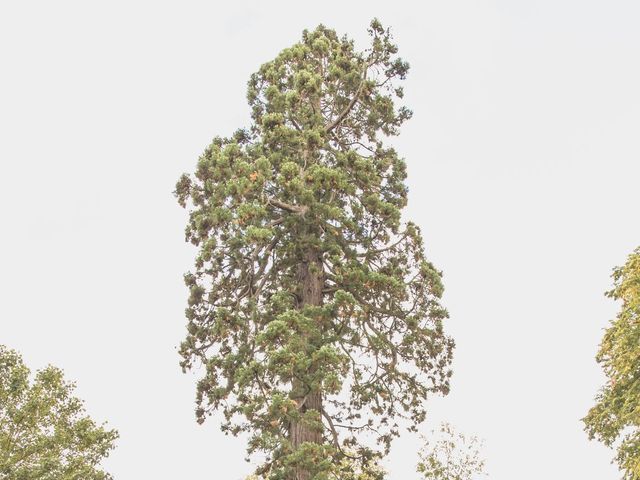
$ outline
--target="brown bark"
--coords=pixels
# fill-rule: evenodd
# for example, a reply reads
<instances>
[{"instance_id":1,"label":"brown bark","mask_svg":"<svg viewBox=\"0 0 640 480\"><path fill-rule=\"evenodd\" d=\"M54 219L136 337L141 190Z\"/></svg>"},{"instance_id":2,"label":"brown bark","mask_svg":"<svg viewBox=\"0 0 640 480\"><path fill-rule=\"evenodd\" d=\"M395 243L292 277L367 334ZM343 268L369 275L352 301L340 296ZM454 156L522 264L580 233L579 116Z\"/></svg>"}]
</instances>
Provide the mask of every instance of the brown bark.
<instances>
[{"instance_id":1,"label":"brown bark","mask_svg":"<svg viewBox=\"0 0 640 480\"><path fill-rule=\"evenodd\" d=\"M322 260L316 251L310 250L305 253L303 260L298 268L298 279L300 287L300 309L307 305L314 305L318 306L322 304L322 292L324 281ZM299 381L294 381L292 385L292 394L297 403L303 405L299 408L301 415L310 410L315 410L319 419L322 411L322 391L311 391L308 385L304 385ZM320 444L323 442L322 431L299 421L292 421L289 430L289 435L293 448L296 449L305 442ZM311 473L303 468L297 468L292 477L292 480L307 480L311 479Z\"/></svg>"}]
</instances>

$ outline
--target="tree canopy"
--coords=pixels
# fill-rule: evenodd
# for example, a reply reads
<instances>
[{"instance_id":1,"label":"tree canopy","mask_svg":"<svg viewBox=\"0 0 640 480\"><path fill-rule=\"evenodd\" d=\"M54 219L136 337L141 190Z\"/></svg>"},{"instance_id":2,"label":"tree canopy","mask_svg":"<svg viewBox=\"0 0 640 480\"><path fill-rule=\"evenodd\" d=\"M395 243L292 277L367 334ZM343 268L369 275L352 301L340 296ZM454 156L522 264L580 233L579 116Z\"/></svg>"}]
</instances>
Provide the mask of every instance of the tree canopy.
<instances>
[{"instance_id":1,"label":"tree canopy","mask_svg":"<svg viewBox=\"0 0 640 480\"><path fill-rule=\"evenodd\" d=\"M608 380L597 396L595 405L584 419L585 426L590 438L597 438L608 446L617 445L617 455L616 459L625 480L640 480L640 248L637 248L628 258L625 265L615 269L613 274L614 288L606 294L613 299L621 302L621 309L606 331L596 358L603 368Z\"/></svg>"},{"instance_id":2,"label":"tree canopy","mask_svg":"<svg viewBox=\"0 0 640 480\"><path fill-rule=\"evenodd\" d=\"M64 381L62 370L49 366L37 372L34 379L30 380L30 371L18 353L0 345L0 477L9 480L103 480L112 478L100 468L100 463L114 447L114 443L118 436L117 432L98 425L85 414L82 401L74 396L74 384Z\"/></svg>"},{"instance_id":3,"label":"tree canopy","mask_svg":"<svg viewBox=\"0 0 640 480\"><path fill-rule=\"evenodd\" d=\"M425 438L425 442L419 453L419 460L417 470L423 480L472 480L481 476L486 476L484 460L481 456L482 441L476 437L456 432L454 428L447 423L442 423L438 432L431 432L430 438Z\"/></svg>"},{"instance_id":4,"label":"tree canopy","mask_svg":"<svg viewBox=\"0 0 640 480\"><path fill-rule=\"evenodd\" d=\"M199 247L194 269L184 276L190 292L187 311L187 335L180 349L184 370L200 364L206 367L196 389L197 419L201 422L216 409L223 414L223 431L249 434L248 452L264 452L268 459L257 473L264 478L298 480L339 478L344 464L366 466L389 451L391 440L398 435L402 418L410 429L424 420L427 396L448 393L453 342L442 330L448 312L438 303L443 291L440 272L426 258L419 226L403 221L401 213L407 203L406 162L386 142L412 114L409 109L396 103L404 97L400 84L410 68L398 55L389 31L375 19L369 27L370 45L360 52L351 40L322 25L302 34L302 39L259 68L249 81L247 98L253 115L251 125L226 138L216 137L199 158L194 174L181 176L175 192L180 204L190 210L185 239Z\"/></svg>"}]
</instances>

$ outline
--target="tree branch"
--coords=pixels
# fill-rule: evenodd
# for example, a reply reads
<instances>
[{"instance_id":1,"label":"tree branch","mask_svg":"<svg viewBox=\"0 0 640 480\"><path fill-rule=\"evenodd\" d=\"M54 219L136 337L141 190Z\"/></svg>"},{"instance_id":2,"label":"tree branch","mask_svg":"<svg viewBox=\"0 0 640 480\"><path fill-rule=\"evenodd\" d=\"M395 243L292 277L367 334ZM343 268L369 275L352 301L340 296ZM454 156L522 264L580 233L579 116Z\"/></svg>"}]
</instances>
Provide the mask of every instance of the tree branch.
<instances>
[{"instance_id":1,"label":"tree branch","mask_svg":"<svg viewBox=\"0 0 640 480\"><path fill-rule=\"evenodd\" d=\"M386 251L390 250L398 245L408 236L408 232L405 230L399 239L395 242L383 248L375 250L369 250L363 253L355 255L358 257L367 257L371 255L377 255Z\"/></svg>"},{"instance_id":2,"label":"tree branch","mask_svg":"<svg viewBox=\"0 0 640 480\"><path fill-rule=\"evenodd\" d=\"M273 198L268 198L267 203L269 204L287 211L301 215L304 215L308 210L308 206L302 206L290 204Z\"/></svg>"},{"instance_id":3,"label":"tree branch","mask_svg":"<svg viewBox=\"0 0 640 480\"><path fill-rule=\"evenodd\" d=\"M361 93L366 82L367 69L365 69L363 77L361 82L356 92L345 109L331 122L325 126L325 132L331 132L335 127L339 125L342 121L349 113L353 108L359 99Z\"/></svg>"}]
</instances>

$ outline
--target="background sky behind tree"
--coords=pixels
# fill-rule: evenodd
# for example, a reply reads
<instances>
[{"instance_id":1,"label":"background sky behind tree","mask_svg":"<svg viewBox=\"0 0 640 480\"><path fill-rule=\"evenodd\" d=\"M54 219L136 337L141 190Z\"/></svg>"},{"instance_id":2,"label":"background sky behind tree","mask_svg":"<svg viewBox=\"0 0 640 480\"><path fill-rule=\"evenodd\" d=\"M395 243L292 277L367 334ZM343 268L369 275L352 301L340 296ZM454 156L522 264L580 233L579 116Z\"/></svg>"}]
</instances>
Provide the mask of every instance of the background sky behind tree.
<instances>
[{"instance_id":1,"label":"background sky behind tree","mask_svg":"<svg viewBox=\"0 0 640 480\"><path fill-rule=\"evenodd\" d=\"M215 134L225 135L248 122L245 88L250 74L300 37L301 30L323 23L360 41L374 15L393 28L401 54L413 66L405 84L406 102L415 112L394 144L407 161L410 190L407 217L422 227L429 258L445 272L445 304L452 315L447 327L457 344L451 395L431 403L432 416L422 430L426 433L445 418L460 430L485 437L489 469L494 480L556 478L615 479L620 476L609 462L614 453L586 438L580 423L603 379L594 357L602 331L619 307L602 294L611 287L610 273L640 242L638 207L640 100L640 4L632 1L504 1L284 2L4 2L0 8L0 158L2 162L0 277L0 341L20 351L33 370L52 362L78 383L78 396L86 400L89 413L120 431L119 446L105 465L120 480L144 478L240 479L251 467L244 463L244 441L224 437L213 420L197 427L193 412L193 377L181 374L175 347L183 337L186 292L181 279L196 251L182 242L186 214L170 195L179 173L192 170L199 155ZM394 444L389 465L393 480L414 478L418 437L406 434Z\"/></svg>"}]
</instances>

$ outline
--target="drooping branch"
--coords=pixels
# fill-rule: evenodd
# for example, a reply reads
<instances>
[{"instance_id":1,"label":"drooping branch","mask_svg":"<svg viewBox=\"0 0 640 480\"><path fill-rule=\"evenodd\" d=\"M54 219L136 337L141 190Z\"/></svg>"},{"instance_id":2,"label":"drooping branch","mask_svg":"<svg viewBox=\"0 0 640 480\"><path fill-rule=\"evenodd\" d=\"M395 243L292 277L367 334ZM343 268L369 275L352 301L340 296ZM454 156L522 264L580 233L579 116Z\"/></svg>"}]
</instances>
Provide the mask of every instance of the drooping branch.
<instances>
[{"instance_id":1,"label":"drooping branch","mask_svg":"<svg viewBox=\"0 0 640 480\"><path fill-rule=\"evenodd\" d=\"M334 444L336 448L340 449L340 446L338 434L331 418L323 408L321 412L327 421L330 428Z\"/></svg>"},{"instance_id":2,"label":"drooping branch","mask_svg":"<svg viewBox=\"0 0 640 480\"><path fill-rule=\"evenodd\" d=\"M323 408L321 412L323 417L327 420L332 436L334 445L340 452L344 456L354 460L358 460L364 457L362 456L353 456L346 453L342 448L339 442L339 437L335 426L332 419L328 413L327 413Z\"/></svg>"}]
</instances>

